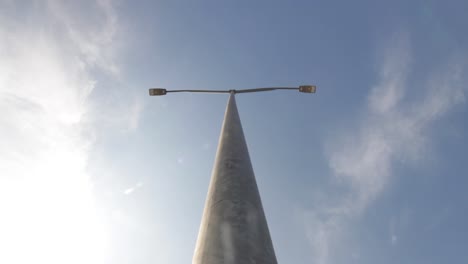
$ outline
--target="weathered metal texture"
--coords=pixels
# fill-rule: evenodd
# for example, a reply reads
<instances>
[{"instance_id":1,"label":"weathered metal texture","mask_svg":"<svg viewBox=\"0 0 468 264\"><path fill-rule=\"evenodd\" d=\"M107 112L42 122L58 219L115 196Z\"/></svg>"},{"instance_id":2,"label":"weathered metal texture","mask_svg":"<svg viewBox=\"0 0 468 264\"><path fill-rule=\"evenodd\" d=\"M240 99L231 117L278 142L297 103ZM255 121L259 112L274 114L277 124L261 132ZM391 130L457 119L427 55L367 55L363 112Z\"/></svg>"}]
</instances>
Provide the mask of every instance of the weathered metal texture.
<instances>
[{"instance_id":1,"label":"weathered metal texture","mask_svg":"<svg viewBox=\"0 0 468 264\"><path fill-rule=\"evenodd\" d=\"M243 132L235 100L235 95L231 93L226 110L215 161L197 243L193 259L193 264L277 264L277 262L258 190L246 143Z\"/></svg>"}]
</instances>

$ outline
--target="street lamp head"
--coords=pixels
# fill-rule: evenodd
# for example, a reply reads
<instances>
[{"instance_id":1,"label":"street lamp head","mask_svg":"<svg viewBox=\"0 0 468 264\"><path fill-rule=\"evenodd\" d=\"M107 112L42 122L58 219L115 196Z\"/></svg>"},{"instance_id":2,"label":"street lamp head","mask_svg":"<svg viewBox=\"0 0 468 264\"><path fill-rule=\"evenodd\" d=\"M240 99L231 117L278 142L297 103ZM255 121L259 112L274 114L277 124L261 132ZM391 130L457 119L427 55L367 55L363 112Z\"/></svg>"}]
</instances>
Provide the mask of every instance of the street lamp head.
<instances>
[{"instance_id":1,"label":"street lamp head","mask_svg":"<svg viewBox=\"0 0 468 264\"><path fill-rule=\"evenodd\" d=\"M149 90L149 95L152 96L157 96L166 95L167 91L166 89L160 88L152 88L150 89Z\"/></svg>"},{"instance_id":2,"label":"street lamp head","mask_svg":"<svg viewBox=\"0 0 468 264\"><path fill-rule=\"evenodd\" d=\"M245 93L260 92L278 90L298 90L303 93L316 93L316 85L302 85L298 87L276 87L256 88L252 89L230 90L169 90L169 91L163 88L149 88L149 96L160 96L165 95L170 92L186 92L209 93L230 93L232 94Z\"/></svg>"},{"instance_id":3,"label":"street lamp head","mask_svg":"<svg viewBox=\"0 0 468 264\"><path fill-rule=\"evenodd\" d=\"M316 86L314 85L301 85L303 86L299 86L299 91L305 93L315 93L316 91Z\"/></svg>"}]
</instances>

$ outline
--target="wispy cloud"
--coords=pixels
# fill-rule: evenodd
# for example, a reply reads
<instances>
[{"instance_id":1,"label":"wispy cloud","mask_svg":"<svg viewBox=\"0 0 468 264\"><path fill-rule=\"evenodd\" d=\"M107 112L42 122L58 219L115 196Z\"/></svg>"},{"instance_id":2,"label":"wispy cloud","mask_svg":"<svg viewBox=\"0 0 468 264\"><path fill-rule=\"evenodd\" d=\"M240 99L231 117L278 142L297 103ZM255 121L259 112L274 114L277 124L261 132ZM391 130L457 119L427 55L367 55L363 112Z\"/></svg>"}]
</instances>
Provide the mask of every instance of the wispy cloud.
<instances>
[{"instance_id":1,"label":"wispy cloud","mask_svg":"<svg viewBox=\"0 0 468 264\"><path fill-rule=\"evenodd\" d=\"M377 84L370 90L365 111L356 122L359 124L352 134L348 132L330 140L328 155L329 164L336 187L340 189L339 195L325 195L328 202L321 201L313 211L306 212L306 221L307 233L314 250L315 261L320 264L333 263L333 259L330 254L331 248L335 254L340 253L340 245L351 257L354 246L350 243L343 246L351 222L370 206L386 188L393 174L393 167L397 162L418 160L423 156L429 145L430 130L435 122L446 114L458 104L465 102L465 88L462 82L463 74L466 74L464 60L459 57L448 60L426 78L426 82L416 87L410 85L412 58L409 34L397 34L387 42ZM407 92L418 90L419 98L408 97ZM393 233L390 238L392 243L397 243L397 236Z\"/></svg>"},{"instance_id":2,"label":"wispy cloud","mask_svg":"<svg viewBox=\"0 0 468 264\"><path fill-rule=\"evenodd\" d=\"M137 182L134 186L126 188L123 192L125 195L129 195L133 193L133 192L139 188L140 188L144 185L143 184L142 182Z\"/></svg>"},{"instance_id":3,"label":"wispy cloud","mask_svg":"<svg viewBox=\"0 0 468 264\"><path fill-rule=\"evenodd\" d=\"M72 2L65 4L60 1L48 1L47 3L47 11L55 17L56 21L60 21L63 32L75 46L75 51L80 53L80 59L84 61L87 66L97 67L115 74L119 71L115 61L115 41L117 37L118 29L118 22L116 13L112 0L102 0L90 1L86 5L79 2Z\"/></svg>"},{"instance_id":4,"label":"wispy cloud","mask_svg":"<svg viewBox=\"0 0 468 264\"><path fill-rule=\"evenodd\" d=\"M98 124L100 130L104 133L114 130L126 133L137 131L139 124L141 115L145 105L142 98L143 95L137 95L130 91L124 88L114 91L108 91L107 95L112 99L99 100L99 105L94 107L92 114L94 123Z\"/></svg>"},{"instance_id":5,"label":"wispy cloud","mask_svg":"<svg viewBox=\"0 0 468 264\"><path fill-rule=\"evenodd\" d=\"M96 84L92 70L101 70L114 75L118 73L111 47L117 31L117 18L110 1L85 1L75 2L52 1L36 2L3 1L0 5L0 76L0 187L0 206L2 214L0 225L0 263L104 263L105 237L97 214L91 191L91 185L86 169L89 150L93 143L92 138L88 137L90 128L85 116L90 112L89 97Z\"/></svg>"}]
</instances>

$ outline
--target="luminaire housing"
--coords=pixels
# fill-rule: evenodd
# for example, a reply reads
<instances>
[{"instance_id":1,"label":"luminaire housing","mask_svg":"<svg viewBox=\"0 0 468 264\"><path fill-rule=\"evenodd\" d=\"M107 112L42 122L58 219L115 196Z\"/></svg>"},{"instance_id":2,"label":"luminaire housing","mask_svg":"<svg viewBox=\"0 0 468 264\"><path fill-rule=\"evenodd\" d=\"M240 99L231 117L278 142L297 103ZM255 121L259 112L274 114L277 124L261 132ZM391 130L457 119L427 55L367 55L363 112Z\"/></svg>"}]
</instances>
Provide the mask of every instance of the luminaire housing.
<instances>
[{"instance_id":1,"label":"luminaire housing","mask_svg":"<svg viewBox=\"0 0 468 264\"><path fill-rule=\"evenodd\" d=\"M149 95L152 96L158 96L165 95L167 94L167 90L163 88L152 88L150 89L149 90Z\"/></svg>"},{"instance_id":2,"label":"luminaire housing","mask_svg":"<svg viewBox=\"0 0 468 264\"><path fill-rule=\"evenodd\" d=\"M316 91L316 86L314 85L301 85L303 86L299 86L299 91L305 93L315 93Z\"/></svg>"}]
</instances>

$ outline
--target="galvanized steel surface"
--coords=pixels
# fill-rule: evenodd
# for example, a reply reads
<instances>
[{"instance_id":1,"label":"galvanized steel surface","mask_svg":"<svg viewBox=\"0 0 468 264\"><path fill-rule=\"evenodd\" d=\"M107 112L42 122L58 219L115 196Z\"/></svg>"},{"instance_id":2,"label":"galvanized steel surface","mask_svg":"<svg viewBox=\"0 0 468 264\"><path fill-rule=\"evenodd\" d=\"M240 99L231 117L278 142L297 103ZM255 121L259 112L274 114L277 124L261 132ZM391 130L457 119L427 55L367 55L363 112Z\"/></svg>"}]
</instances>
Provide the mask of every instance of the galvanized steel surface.
<instances>
[{"instance_id":1,"label":"galvanized steel surface","mask_svg":"<svg viewBox=\"0 0 468 264\"><path fill-rule=\"evenodd\" d=\"M235 100L235 95L231 93L226 110L215 161L198 238L193 259L193 264L277 264L276 258L252 167L238 112Z\"/></svg>"}]
</instances>

